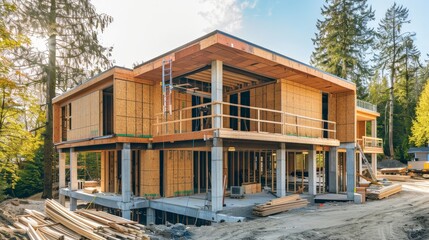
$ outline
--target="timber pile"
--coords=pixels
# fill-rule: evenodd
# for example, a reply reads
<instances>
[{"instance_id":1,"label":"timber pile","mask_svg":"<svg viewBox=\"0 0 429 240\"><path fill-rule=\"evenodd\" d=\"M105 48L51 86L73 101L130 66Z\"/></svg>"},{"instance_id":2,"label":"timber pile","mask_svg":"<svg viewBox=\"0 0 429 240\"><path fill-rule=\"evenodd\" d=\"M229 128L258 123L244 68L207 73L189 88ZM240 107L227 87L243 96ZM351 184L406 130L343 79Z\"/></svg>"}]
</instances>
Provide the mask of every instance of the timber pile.
<instances>
[{"instance_id":1,"label":"timber pile","mask_svg":"<svg viewBox=\"0 0 429 240\"><path fill-rule=\"evenodd\" d=\"M378 185L372 185L366 190L367 198L374 199L382 199L390 196L394 194L398 193L402 191L402 185L398 184L393 184L388 186Z\"/></svg>"},{"instance_id":2,"label":"timber pile","mask_svg":"<svg viewBox=\"0 0 429 240\"><path fill-rule=\"evenodd\" d=\"M259 216L267 216L278 213L287 211L293 209L305 207L307 206L309 202L305 199L301 199L299 195L298 194L294 194L289 196L288 196L271 200L263 204L256 205L253 209L253 214Z\"/></svg>"},{"instance_id":3,"label":"timber pile","mask_svg":"<svg viewBox=\"0 0 429 240\"><path fill-rule=\"evenodd\" d=\"M81 210L77 212L72 212L65 208L60 204L53 200L48 199L45 203L45 209L46 215L37 211L31 210L26 210L27 215L19 216L19 221L14 223L15 227L26 230L31 240L60 239L72 240L73 239L82 239L82 237L89 239L98 240L110 239L114 240L121 239L151 239L145 233L145 226L129 220L103 212L99 212L91 210Z\"/></svg>"},{"instance_id":4,"label":"timber pile","mask_svg":"<svg viewBox=\"0 0 429 240\"><path fill-rule=\"evenodd\" d=\"M411 176L403 175L377 175L377 178L381 178L386 179L390 181L407 181L411 179Z\"/></svg>"},{"instance_id":5,"label":"timber pile","mask_svg":"<svg viewBox=\"0 0 429 240\"><path fill-rule=\"evenodd\" d=\"M379 171L383 174L405 174L407 172L407 168L405 167L398 167L394 168L383 168Z\"/></svg>"}]
</instances>

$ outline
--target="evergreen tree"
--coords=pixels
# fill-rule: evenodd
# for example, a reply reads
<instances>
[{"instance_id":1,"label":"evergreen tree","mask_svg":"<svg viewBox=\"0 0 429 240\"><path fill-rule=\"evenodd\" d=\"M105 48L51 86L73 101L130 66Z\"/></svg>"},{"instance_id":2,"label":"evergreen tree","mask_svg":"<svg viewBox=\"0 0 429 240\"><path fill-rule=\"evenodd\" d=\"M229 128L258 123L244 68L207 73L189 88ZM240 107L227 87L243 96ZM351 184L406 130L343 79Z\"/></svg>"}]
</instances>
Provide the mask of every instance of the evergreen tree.
<instances>
[{"instance_id":1,"label":"evergreen tree","mask_svg":"<svg viewBox=\"0 0 429 240\"><path fill-rule=\"evenodd\" d=\"M429 144L429 129L428 125L429 121L429 82L428 80L424 88L424 89L419 98L418 104L416 108L416 117L413 121L412 130L412 135L410 141L419 146Z\"/></svg>"},{"instance_id":2,"label":"evergreen tree","mask_svg":"<svg viewBox=\"0 0 429 240\"><path fill-rule=\"evenodd\" d=\"M414 94L418 79L417 74L420 67L420 61L419 63L420 53L416 47L412 38L408 36L404 41L403 52L401 56L396 86L394 90L395 95L394 124L394 133L395 156L399 159L405 161L409 160L408 152L409 146L409 137L411 134L411 129L412 121L415 115L414 110L420 93Z\"/></svg>"},{"instance_id":3,"label":"evergreen tree","mask_svg":"<svg viewBox=\"0 0 429 240\"><path fill-rule=\"evenodd\" d=\"M388 142L389 150L387 155L393 160L394 154L393 131L394 126L393 122L394 118L394 107L395 97L394 90L400 66L403 62L404 56L404 50L406 46L405 42L414 34L406 32L403 34L402 29L403 25L410 22L408 18L408 9L402 6L398 6L395 2L394 5L388 9L384 17L381 21L377 30L375 49L379 51L375 56L376 67L389 74L389 113L388 117L389 121L388 128Z\"/></svg>"},{"instance_id":4,"label":"evergreen tree","mask_svg":"<svg viewBox=\"0 0 429 240\"><path fill-rule=\"evenodd\" d=\"M46 124L44 136L44 190L43 197L52 198L52 172L55 155L53 140L53 117L52 100L55 96L57 89L64 90L79 83L103 69L112 65L108 58L112 49L101 46L98 40L98 34L105 29L112 20L110 16L103 14L98 14L89 0L78 0L74 1L60 0L51 0L47 1L31 0L26 1L12 0L18 8L17 14L9 16L11 24L16 22L15 29L26 33L30 36L47 40L47 51L41 51L34 47L22 48L16 54L17 58L23 66L32 68L29 75L31 80L41 82L46 88Z\"/></svg>"},{"instance_id":5,"label":"evergreen tree","mask_svg":"<svg viewBox=\"0 0 429 240\"><path fill-rule=\"evenodd\" d=\"M365 56L373 41L374 30L368 27L368 22L374 20L374 11L367 4L367 0L326 0L326 5L323 6L322 11L323 20L318 20L316 25L319 32L315 34L313 41L315 48L312 55L310 63L326 71L343 78L348 79L356 83L357 89L357 94L359 98L365 98L366 82L371 74L369 69L368 62Z\"/></svg>"}]
</instances>

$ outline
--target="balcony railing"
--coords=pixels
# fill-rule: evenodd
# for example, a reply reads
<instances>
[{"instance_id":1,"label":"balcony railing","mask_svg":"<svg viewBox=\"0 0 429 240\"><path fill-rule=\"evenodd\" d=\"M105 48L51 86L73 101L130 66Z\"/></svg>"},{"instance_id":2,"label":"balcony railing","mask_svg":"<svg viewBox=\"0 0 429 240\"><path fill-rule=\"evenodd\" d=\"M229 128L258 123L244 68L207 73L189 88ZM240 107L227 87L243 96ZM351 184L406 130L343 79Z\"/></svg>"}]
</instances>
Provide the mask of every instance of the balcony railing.
<instances>
[{"instance_id":1,"label":"balcony railing","mask_svg":"<svg viewBox=\"0 0 429 240\"><path fill-rule=\"evenodd\" d=\"M277 110L242 105L224 102L212 102L174 110L171 114L157 113L154 125L157 136L183 133L197 131L210 130L214 129L212 123L214 118L220 117L221 121L221 129L228 129L240 131L249 131L261 133L271 133L292 136L332 139L336 139L336 124L335 122L293 114ZM212 113L213 105L221 105L221 114L216 114Z\"/></svg>"},{"instance_id":2,"label":"balcony railing","mask_svg":"<svg viewBox=\"0 0 429 240\"><path fill-rule=\"evenodd\" d=\"M361 108L376 112L377 112L377 106L371 103L358 99L357 100L357 106Z\"/></svg>"},{"instance_id":3,"label":"balcony railing","mask_svg":"<svg viewBox=\"0 0 429 240\"><path fill-rule=\"evenodd\" d=\"M383 140L380 138L376 138L372 137L362 136L362 138L361 139L357 139L357 142L361 145L364 150L370 148L382 148L383 146Z\"/></svg>"}]
</instances>

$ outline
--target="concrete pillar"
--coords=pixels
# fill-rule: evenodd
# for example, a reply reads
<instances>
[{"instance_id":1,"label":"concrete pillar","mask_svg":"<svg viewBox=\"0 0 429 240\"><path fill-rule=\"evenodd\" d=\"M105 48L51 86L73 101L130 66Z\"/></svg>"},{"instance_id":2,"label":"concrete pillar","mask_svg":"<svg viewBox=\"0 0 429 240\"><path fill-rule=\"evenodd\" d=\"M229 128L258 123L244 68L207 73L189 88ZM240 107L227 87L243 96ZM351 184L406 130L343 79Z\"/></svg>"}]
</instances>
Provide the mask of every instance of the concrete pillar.
<instances>
[{"instance_id":1,"label":"concrete pillar","mask_svg":"<svg viewBox=\"0 0 429 240\"><path fill-rule=\"evenodd\" d=\"M371 163L373 171L375 177L377 177L377 153L372 153L371 156Z\"/></svg>"},{"instance_id":2,"label":"concrete pillar","mask_svg":"<svg viewBox=\"0 0 429 240\"><path fill-rule=\"evenodd\" d=\"M279 149L277 149L276 154L276 186L277 196L280 197L286 196L286 154L285 143L281 143Z\"/></svg>"},{"instance_id":3,"label":"concrete pillar","mask_svg":"<svg viewBox=\"0 0 429 240\"><path fill-rule=\"evenodd\" d=\"M222 102L223 100L223 66L222 62L218 60L213 60L211 66L211 88L212 102ZM221 116L216 116L213 120L213 127L214 129L221 128L222 126L222 120ZM212 113L213 115L222 114L222 108L220 104L214 104L212 108Z\"/></svg>"},{"instance_id":4,"label":"concrete pillar","mask_svg":"<svg viewBox=\"0 0 429 240\"><path fill-rule=\"evenodd\" d=\"M70 205L69 207L70 211L76 211L77 209L77 199L75 198L70 197Z\"/></svg>"},{"instance_id":5,"label":"concrete pillar","mask_svg":"<svg viewBox=\"0 0 429 240\"><path fill-rule=\"evenodd\" d=\"M223 146L222 139L215 137L213 140L213 146L211 150L212 157L211 162L211 195L212 211L215 212L222 210L223 206ZM213 60L211 66L211 90L212 102L223 102L223 69L222 62L218 60ZM220 104L214 104L212 108L212 115L215 115L213 122L213 128L218 129L222 127L222 120L221 116L215 116L221 114L222 114L222 108Z\"/></svg>"},{"instance_id":6,"label":"concrete pillar","mask_svg":"<svg viewBox=\"0 0 429 240\"><path fill-rule=\"evenodd\" d=\"M155 214L155 210L152 208L147 208L146 217L146 225L155 224L156 219Z\"/></svg>"},{"instance_id":7,"label":"concrete pillar","mask_svg":"<svg viewBox=\"0 0 429 240\"><path fill-rule=\"evenodd\" d=\"M221 138L213 138L213 146L211 149L211 153L212 157L211 162L211 195L212 211L215 212L222 210L223 206L223 192L224 194L223 187L223 144Z\"/></svg>"},{"instance_id":8,"label":"concrete pillar","mask_svg":"<svg viewBox=\"0 0 429 240\"><path fill-rule=\"evenodd\" d=\"M332 193L338 193L338 148L336 147L332 147L330 148L329 157L329 173L328 177L329 187L329 192Z\"/></svg>"},{"instance_id":9,"label":"concrete pillar","mask_svg":"<svg viewBox=\"0 0 429 240\"><path fill-rule=\"evenodd\" d=\"M310 195L316 195L317 193L317 175L316 150L316 146L312 145L312 146L309 151L308 158L308 190Z\"/></svg>"},{"instance_id":10,"label":"concrete pillar","mask_svg":"<svg viewBox=\"0 0 429 240\"><path fill-rule=\"evenodd\" d=\"M66 185L66 181L65 172L66 174L65 168L66 154L62 152L60 149L58 153L59 157L59 190L67 187ZM61 194L59 194L59 203L65 206L65 196Z\"/></svg>"},{"instance_id":11,"label":"concrete pillar","mask_svg":"<svg viewBox=\"0 0 429 240\"><path fill-rule=\"evenodd\" d=\"M346 157L347 187L347 196L348 200L354 200L354 196L356 184L356 167L355 156L356 156L354 143L350 143L346 149Z\"/></svg>"},{"instance_id":12,"label":"concrete pillar","mask_svg":"<svg viewBox=\"0 0 429 240\"><path fill-rule=\"evenodd\" d=\"M124 142L122 151L121 170L121 186L122 202L125 203L129 203L131 200L131 154L130 143L125 143ZM124 208L122 210L122 217L128 219L130 219L130 209Z\"/></svg>"},{"instance_id":13,"label":"concrete pillar","mask_svg":"<svg viewBox=\"0 0 429 240\"><path fill-rule=\"evenodd\" d=\"M362 154L359 152L357 154L359 163L358 167L360 168L358 170L359 174L362 174L362 170L363 158Z\"/></svg>"}]
</instances>

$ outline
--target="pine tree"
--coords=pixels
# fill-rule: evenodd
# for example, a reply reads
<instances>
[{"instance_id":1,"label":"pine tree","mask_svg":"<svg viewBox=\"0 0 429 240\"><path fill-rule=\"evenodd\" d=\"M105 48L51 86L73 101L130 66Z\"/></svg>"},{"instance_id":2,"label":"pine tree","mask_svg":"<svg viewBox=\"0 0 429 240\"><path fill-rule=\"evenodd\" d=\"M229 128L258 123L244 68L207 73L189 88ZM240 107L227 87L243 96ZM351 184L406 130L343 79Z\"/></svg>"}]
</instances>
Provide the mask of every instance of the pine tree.
<instances>
[{"instance_id":1,"label":"pine tree","mask_svg":"<svg viewBox=\"0 0 429 240\"><path fill-rule=\"evenodd\" d=\"M44 178L44 188L43 197L52 198L52 172L55 155L53 140L53 118L52 99L56 96L56 89L65 90L80 83L102 69L111 66L109 58L111 50L100 45L98 38L99 31L103 31L113 19L109 16L104 14L98 14L89 0L78 0L74 1L60 0L51 0L47 1L31 0L25 1L13 0L18 9L17 14L9 17L16 23L15 29L26 33L30 36L47 40L48 46L47 51L41 51L34 47L22 48L20 52L16 53L17 58L24 67L30 67L32 71L26 71L32 80L42 83L46 89L46 124L44 136L44 159L45 163Z\"/></svg>"},{"instance_id":2,"label":"pine tree","mask_svg":"<svg viewBox=\"0 0 429 240\"><path fill-rule=\"evenodd\" d=\"M418 71L420 68L420 53L417 49L412 38L408 37L404 40L403 53L401 56L396 86L394 90L396 106L394 112L394 134L395 156L404 161L409 160L408 152L409 146L409 137L411 133L412 120L415 116L414 110L420 93L414 95L418 77Z\"/></svg>"},{"instance_id":3,"label":"pine tree","mask_svg":"<svg viewBox=\"0 0 429 240\"><path fill-rule=\"evenodd\" d=\"M428 125L429 121L429 82L428 80L424 88L424 89L419 98L418 104L416 108L416 117L413 121L412 130L412 135L410 141L418 146L423 146L421 145L429 144L429 129Z\"/></svg>"},{"instance_id":4,"label":"pine tree","mask_svg":"<svg viewBox=\"0 0 429 240\"><path fill-rule=\"evenodd\" d=\"M359 98L364 98L367 80L371 74L368 62L365 56L373 41L374 30L368 27L368 22L374 20L374 11L367 4L367 0L326 0L326 5L323 6L322 11L323 20L318 20L316 25L319 32L315 34L315 38L312 39L315 46L311 59L311 63L323 70L343 78L348 79L356 83L357 87L357 93Z\"/></svg>"},{"instance_id":5,"label":"pine tree","mask_svg":"<svg viewBox=\"0 0 429 240\"><path fill-rule=\"evenodd\" d=\"M394 92L395 85L398 75L399 69L404 57L405 41L413 35L412 33L402 32L403 25L410 22L408 18L408 9L402 6L399 6L395 4L388 9L384 17L381 21L377 30L375 49L379 52L375 56L376 67L384 71L387 71L389 75L389 107L388 142L389 150L387 155L392 159L394 156L393 131L394 126L393 122L394 106L395 97Z\"/></svg>"}]
</instances>

